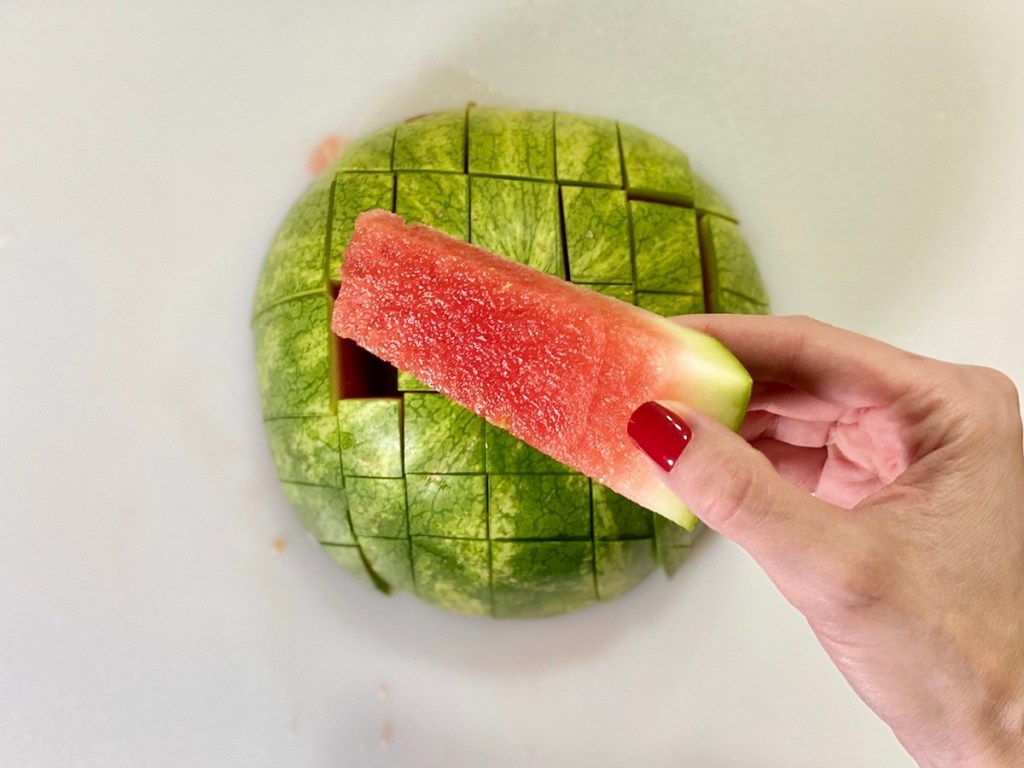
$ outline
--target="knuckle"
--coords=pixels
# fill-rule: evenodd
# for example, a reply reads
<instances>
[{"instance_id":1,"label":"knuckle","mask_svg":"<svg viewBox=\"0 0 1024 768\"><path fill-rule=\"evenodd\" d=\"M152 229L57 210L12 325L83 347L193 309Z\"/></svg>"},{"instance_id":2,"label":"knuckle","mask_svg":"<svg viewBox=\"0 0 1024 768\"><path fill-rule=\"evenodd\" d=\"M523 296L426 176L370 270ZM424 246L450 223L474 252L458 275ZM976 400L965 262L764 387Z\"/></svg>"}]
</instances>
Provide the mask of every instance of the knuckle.
<instances>
[{"instance_id":1,"label":"knuckle","mask_svg":"<svg viewBox=\"0 0 1024 768\"><path fill-rule=\"evenodd\" d=\"M982 370L994 395L1000 399L1003 403L1011 407L1015 410L1019 410L1019 395L1017 387L1011 378L1000 371L989 368L982 369Z\"/></svg>"},{"instance_id":2,"label":"knuckle","mask_svg":"<svg viewBox=\"0 0 1024 768\"><path fill-rule=\"evenodd\" d=\"M738 528L749 529L758 525L766 515L769 505L759 482L757 470L750 463L740 460L733 454L724 452L711 458L710 466L715 466L715 476L709 486L712 490L707 499L705 513L721 529L726 532Z\"/></svg>"},{"instance_id":3,"label":"knuckle","mask_svg":"<svg viewBox=\"0 0 1024 768\"><path fill-rule=\"evenodd\" d=\"M811 330L819 328L826 327L827 324L808 315L802 314L788 316L788 321L801 330Z\"/></svg>"},{"instance_id":4,"label":"knuckle","mask_svg":"<svg viewBox=\"0 0 1024 768\"><path fill-rule=\"evenodd\" d=\"M977 366L965 366L962 370L966 399L973 404L982 426L986 429L996 429L1009 428L1015 431L1020 421L1020 403L1018 389L1010 377L995 369Z\"/></svg>"},{"instance_id":5,"label":"knuckle","mask_svg":"<svg viewBox=\"0 0 1024 768\"><path fill-rule=\"evenodd\" d=\"M970 365L960 367L964 374L965 384L978 394L988 398L995 396L1005 399L1016 399L1017 395L1016 387L1011 379L1006 375L995 369L987 367Z\"/></svg>"},{"instance_id":6,"label":"knuckle","mask_svg":"<svg viewBox=\"0 0 1024 768\"><path fill-rule=\"evenodd\" d=\"M993 435L1016 434L1020 429L1021 414L1019 397L1016 385L1008 376L994 369L978 366L953 364L928 361L934 366L932 379L935 383L926 390L928 397L922 401L926 411L942 414L945 422L955 428L956 433L973 438Z\"/></svg>"}]
</instances>

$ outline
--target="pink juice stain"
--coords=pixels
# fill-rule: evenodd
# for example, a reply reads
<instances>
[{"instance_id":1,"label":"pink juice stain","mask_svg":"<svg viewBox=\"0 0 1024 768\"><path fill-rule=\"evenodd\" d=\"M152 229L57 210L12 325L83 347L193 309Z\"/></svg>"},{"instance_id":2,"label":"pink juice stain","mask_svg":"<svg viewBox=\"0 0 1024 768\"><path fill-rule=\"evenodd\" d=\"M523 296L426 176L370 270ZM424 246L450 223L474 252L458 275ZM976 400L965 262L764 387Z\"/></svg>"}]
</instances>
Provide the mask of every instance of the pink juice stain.
<instances>
[{"instance_id":1,"label":"pink juice stain","mask_svg":"<svg viewBox=\"0 0 1024 768\"><path fill-rule=\"evenodd\" d=\"M307 158L307 168L312 176L318 176L329 167L341 154L348 142L345 138L338 134L331 134L323 139L312 151Z\"/></svg>"}]
</instances>

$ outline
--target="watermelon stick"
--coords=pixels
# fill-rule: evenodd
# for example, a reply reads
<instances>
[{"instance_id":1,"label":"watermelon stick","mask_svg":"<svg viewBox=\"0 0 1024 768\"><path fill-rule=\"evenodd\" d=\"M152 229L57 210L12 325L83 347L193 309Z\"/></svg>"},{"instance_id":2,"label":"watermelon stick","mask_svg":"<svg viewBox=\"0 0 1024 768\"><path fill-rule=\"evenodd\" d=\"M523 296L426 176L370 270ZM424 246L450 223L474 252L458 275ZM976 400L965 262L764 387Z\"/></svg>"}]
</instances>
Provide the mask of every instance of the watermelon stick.
<instances>
[{"instance_id":1,"label":"watermelon stick","mask_svg":"<svg viewBox=\"0 0 1024 768\"><path fill-rule=\"evenodd\" d=\"M695 517L659 480L654 465L630 441L625 427L634 409L650 400L672 400L708 414L737 430L748 405L752 381L746 370L717 340L627 303L594 292L451 237L423 225L407 225L401 217L380 209L359 215L343 260L340 289L333 311L332 330L349 339L546 454L689 530L698 523Z\"/></svg>"}]
</instances>

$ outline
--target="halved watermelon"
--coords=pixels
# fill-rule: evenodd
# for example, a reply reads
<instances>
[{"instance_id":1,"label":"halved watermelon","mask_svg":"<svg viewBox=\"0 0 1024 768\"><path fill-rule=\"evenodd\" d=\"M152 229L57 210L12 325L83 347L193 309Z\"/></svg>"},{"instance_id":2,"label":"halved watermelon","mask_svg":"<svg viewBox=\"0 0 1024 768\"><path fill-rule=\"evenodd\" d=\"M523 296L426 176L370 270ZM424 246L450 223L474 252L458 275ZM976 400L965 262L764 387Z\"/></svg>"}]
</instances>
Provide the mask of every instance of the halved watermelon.
<instances>
[{"instance_id":1,"label":"halved watermelon","mask_svg":"<svg viewBox=\"0 0 1024 768\"><path fill-rule=\"evenodd\" d=\"M253 306L254 345L263 416L273 463L289 503L329 557L383 590L405 590L448 611L498 617L534 617L566 612L616 598L637 586L657 567L672 576L686 559L704 526L688 531L556 461L451 401L404 370L398 370L331 332L331 310L345 250L359 213L380 207L600 293L664 316L701 312L767 313L769 299L735 213L692 167L685 151L629 123L593 116L469 105L385 126L349 143L341 157L299 197L272 241L261 272Z\"/></svg>"},{"instance_id":2,"label":"halved watermelon","mask_svg":"<svg viewBox=\"0 0 1024 768\"><path fill-rule=\"evenodd\" d=\"M690 530L698 521L656 477L654 468L627 438L626 425L633 410L645 401L665 399L679 401L711 415L732 428L739 428L749 400L752 379L739 362L717 341L636 306L578 286L540 270L491 253L423 225L407 225L400 216L380 209L360 215L344 256L340 289L333 311L332 329L517 437L551 457L591 477L624 496Z\"/></svg>"}]
</instances>

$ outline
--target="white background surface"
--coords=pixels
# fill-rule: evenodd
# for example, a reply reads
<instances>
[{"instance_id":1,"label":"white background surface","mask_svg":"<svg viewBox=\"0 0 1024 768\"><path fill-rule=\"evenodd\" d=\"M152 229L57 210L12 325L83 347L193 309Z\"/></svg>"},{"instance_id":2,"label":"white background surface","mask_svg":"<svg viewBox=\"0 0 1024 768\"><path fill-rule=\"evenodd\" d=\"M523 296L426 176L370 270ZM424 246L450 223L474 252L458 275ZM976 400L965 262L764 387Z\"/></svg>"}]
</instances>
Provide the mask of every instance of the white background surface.
<instances>
[{"instance_id":1,"label":"white background surface","mask_svg":"<svg viewBox=\"0 0 1024 768\"><path fill-rule=\"evenodd\" d=\"M658 575L622 601L549 621L499 622L452 617L405 596L384 600L341 572L306 539L276 487L261 431L248 320L258 270L272 231L308 180L306 156L326 134L353 136L385 122L463 102L568 109L624 118L680 144L741 215L779 313L808 313L933 356L998 366L1024 384L1020 339L1024 274L1024 17L1020 1L658 2L336 2L317 14L292 2L64 3L0 0L0 691L0 765L11 766L907 766L910 760L832 669L803 624L749 560L726 540L708 538L671 583Z\"/></svg>"}]
</instances>

